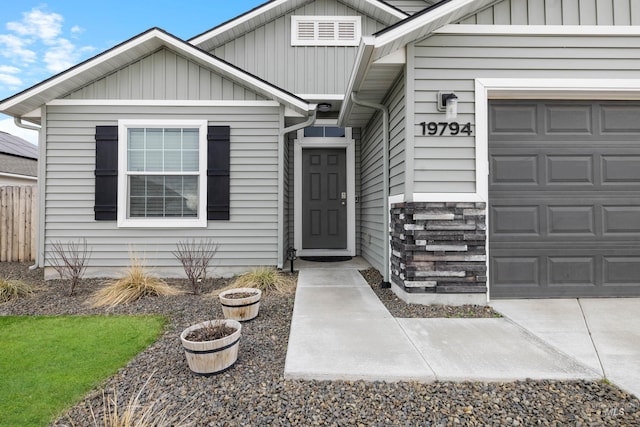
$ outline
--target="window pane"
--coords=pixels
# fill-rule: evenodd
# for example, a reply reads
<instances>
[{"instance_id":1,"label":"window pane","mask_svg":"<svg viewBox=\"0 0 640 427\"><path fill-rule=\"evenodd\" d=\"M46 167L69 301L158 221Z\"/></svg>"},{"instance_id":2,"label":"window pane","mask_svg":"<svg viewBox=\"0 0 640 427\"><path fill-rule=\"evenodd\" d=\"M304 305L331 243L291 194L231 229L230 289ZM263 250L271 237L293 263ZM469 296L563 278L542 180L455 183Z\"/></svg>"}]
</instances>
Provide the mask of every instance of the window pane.
<instances>
[{"instance_id":1,"label":"window pane","mask_svg":"<svg viewBox=\"0 0 640 427\"><path fill-rule=\"evenodd\" d=\"M325 127L325 137L345 137L345 130L344 128L336 127Z\"/></svg>"},{"instance_id":2,"label":"window pane","mask_svg":"<svg viewBox=\"0 0 640 427\"><path fill-rule=\"evenodd\" d=\"M145 171L163 171L163 151L157 150L147 150L146 154L145 165L146 163Z\"/></svg>"},{"instance_id":3,"label":"window pane","mask_svg":"<svg viewBox=\"0 0 640 427\"><path fill-rule=\"evenodd\" d=\"M164 129L165 133L164 140L164 150L180 150L181 146L182 130L180 129Z\"/></svg>"},{"instance_id":4,"label":"window pane","mask_svg":"<svg viewBox=\"0 0 640 427\"><path fill-rule=\"evenodd\" d=\"M164 162L164 171L169 172L180 172L182 167L182 152L173 150L171 151L165 151Z\"/></svg>"},{"instance_id":5,"label":"window pane","mask_svg":"<svg viewBox=\"0 0 640 427\"><path fill-rule=\"evenodd\" d=\"M150 129L146 129L146 144L145 148L149 150L149 149L156 150L162 150L163 146L163 129L148 128Z\"/></svg>"},{"instance_id":6,"label":"window pane","mask_svg":"<svg viewBox=\"0 0 640 427\"><path fill-rule=\"evenodd\" d=\"M168 176L129 176L129 217L197 217L199 204L198 193L198 176Z\"/></svg>"},{"instance_id":7,"label":"window pane","mask_svg":"<svg viewBox=\"0 0 640 427\"><path fill-rule=\"evenodd\" d=\"M322 127L308 127L304 129L304 136L307 137L323 137L324 132L324 128Z\"/></svg>"},{"instance_id":8,"label":"window pane","mask_svg":"<svg viewBox=\"0 0 640 427\"><path fill-rule=\"evenodd\" d=\"M129 150L140 150L144 149L145 139L145 130L138 128L129 128L129 134L128 138L129 142Z\"/></svg>"},{"instance_id":9,"label":"window pane","mask_svg":"<svg viewBox=\"0 0 640 427\"><path fill-rule=\"evenodd\" d=\"M182 148L185 150L199 150L199 129L184 128L182 136Z\"/></svg>"},{"instance_id":10,"label":"window pane","mask_svg":"<svg viewBox=\"0 0 640 427\"><path fill-rule=\"evenodd\" d=\"M128 170L131 171L136 171L136 172L145 170L144 165L145 158L144 157L144 150L129 150L128 155L128 166L129 164Z\"/></svg>"},{"instance_id":11,"label":"window pane","mask_svg":"<svg viewBox=\"0 0 640 427\"><path fill-rule=\"evenodd\" d=\"M199 157L197 151L186 151L182 153L183 157L182 162L182 171L188 172L195 171L199 171Z\"/></svg>"}]
</instances>

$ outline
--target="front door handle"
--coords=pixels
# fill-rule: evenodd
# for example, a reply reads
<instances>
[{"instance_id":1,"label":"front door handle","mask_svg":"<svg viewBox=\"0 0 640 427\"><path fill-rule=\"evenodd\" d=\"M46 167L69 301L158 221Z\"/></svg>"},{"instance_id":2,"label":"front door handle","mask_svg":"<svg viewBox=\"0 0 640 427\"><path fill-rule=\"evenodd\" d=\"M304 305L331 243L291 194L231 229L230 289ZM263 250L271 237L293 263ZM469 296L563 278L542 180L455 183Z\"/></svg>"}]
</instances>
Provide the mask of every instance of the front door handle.
<instances>
[{"instance_id":1,"label":"front door handle","mask_svg":"<svg viewBox=\"0 0 640 427\"><path fill-rule=\"evenodd\" d=\"M345 192L341 192L341 204L342 206L346 206L347 193Z\"/></svg>"}]
</instances>

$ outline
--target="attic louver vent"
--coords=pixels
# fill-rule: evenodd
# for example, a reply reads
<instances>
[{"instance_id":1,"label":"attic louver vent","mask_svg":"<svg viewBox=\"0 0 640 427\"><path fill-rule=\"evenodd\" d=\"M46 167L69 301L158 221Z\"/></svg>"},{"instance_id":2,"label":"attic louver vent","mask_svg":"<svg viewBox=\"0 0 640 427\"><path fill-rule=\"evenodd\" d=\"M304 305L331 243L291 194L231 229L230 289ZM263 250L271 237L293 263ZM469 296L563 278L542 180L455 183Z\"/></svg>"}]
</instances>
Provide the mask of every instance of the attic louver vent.
<instances>
[{"instance_id":1,"label":"attic louver vent","mask_svg":"<svg viewBox=\"0 0 640 427\"><path fill-rule=\"evenodd\" d=\"M359 16L292 16L292 46L358 46L361 34L361 20Z\"/></svg>"}]
</instances>

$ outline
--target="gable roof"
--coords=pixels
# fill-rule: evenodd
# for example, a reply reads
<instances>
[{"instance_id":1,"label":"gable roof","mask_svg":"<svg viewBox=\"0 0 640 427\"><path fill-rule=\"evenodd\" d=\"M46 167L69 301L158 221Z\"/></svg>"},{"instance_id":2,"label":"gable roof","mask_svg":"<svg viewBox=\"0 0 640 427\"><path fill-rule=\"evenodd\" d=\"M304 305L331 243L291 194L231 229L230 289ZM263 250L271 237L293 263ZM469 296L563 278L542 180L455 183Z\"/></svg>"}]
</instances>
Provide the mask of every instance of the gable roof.
<instances>
[{"instance_id":1,"label":"gable roof","mask_svg":"<svg viewBox=\"0 0 640 427\"><path fill-rule=\"evenodd\" d=\"M351 75L339 120L341 126L364 126L374 112L371 108L357 106L351 99L351 93L357 93L361 100L376 103L380 103L404 67L404 62L384 59L390 57L411 42L428 37L432 32L445 25L459 21L479 10L504 0L441 0L441 1L369 37L362 38Z\"/></svg>"},{"instance_id":2,"label":"gable roof","mask_svg":"<svg viewBox=\"0 0 640 427\"><path fill-rule=\"evenodd\" d=\"M19 137L0 131L0 153L36 160L38 159L38 147Z\"/></svg>"},{"instance_id":3,"label":"gable roof","mask_svg":"<svg viewBox=\"0 0 640 427\"><path fill-rule=\"evenodd\" d=\"M256 28L306 4L311 3L315 0L271 0L251 10L190 39L189 43L208 51ZM409 15L382 0L339 0L343 3L361 11L374 18L389 24L405 19Z\"/></svg>"},{"instance_id":4,"label":"gable roof","mask_svg":"<svg viewBox=\"0 0 640 427\"><path fill-rule=\"evenodd\" d=\"M270 99L275 100L304 115L315 109L314 105L249 73L192 45L158 28L153 28L38 84L0 102L0 112L16 117L21 117L39 108L51 100L61 97L78 88L86 85L125 66L143 56L153 52L162 47L167 47L204 66Z\"/></svg>"}]
</instances>

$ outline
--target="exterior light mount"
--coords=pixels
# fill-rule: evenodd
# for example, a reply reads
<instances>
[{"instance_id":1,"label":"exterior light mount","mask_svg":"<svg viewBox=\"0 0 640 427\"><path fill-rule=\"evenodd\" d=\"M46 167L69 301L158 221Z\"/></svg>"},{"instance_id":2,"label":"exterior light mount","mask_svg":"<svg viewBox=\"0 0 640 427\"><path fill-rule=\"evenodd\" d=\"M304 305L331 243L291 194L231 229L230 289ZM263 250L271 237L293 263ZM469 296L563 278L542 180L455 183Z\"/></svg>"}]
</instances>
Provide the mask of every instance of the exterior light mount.
<instances>
[{"instance_id":1,"label":"exterior light mount","mask_svg":"<svg viewBox=\"0 0 640 427\"><path fill-rule=\"evenodd\" d=\"M452 120L457 118L458 108L458 98L456 94L452 92L438 92L437 99L437 107L438 111L445 112L447 120Z\"/></svg>"},{"instance_id":2,"label":"exterior light mount","mask_svg":"<svg viewBox=\"0 0 640 427\"><path fill-rule=\"evenodd\" d=\"M319 103L317 106L317 111L325 113L331 111L332 105L331 103Z\"/></svg>"}]
</instances>

